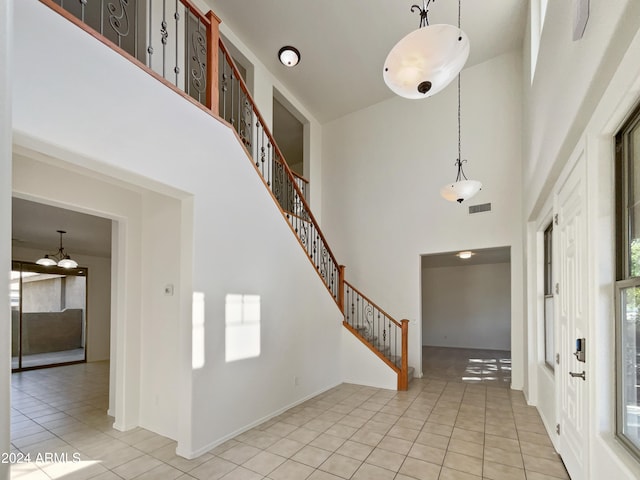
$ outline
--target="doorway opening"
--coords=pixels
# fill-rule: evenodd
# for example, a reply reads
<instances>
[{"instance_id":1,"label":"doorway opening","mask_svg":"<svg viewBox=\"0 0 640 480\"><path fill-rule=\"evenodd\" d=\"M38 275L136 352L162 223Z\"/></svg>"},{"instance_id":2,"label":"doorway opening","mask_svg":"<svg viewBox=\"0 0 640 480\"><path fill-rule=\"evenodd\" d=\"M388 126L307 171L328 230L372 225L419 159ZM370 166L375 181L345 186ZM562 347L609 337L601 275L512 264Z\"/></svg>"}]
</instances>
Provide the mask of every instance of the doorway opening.
<instances>
[{"instance_id":1,"label":"doorway opening","mask_svg":"<svg viewBox=\"0 0 640 480\"><path fill-rule=\"evenodd\" d=\"M70 363L103 361L110 359L111 305L111 220L17 197L12 198L12 279L11 283L12 329L12 370L38 368ZM80 265L76 268L36 265L34 261L57 246L57 232L61 227L69 232L65 240L65 248Z\"/></svg>"},{"instance_id":2,"label":"doorway opening","mask_svg":"<svg viewBox=\"0 0 640 480\"><path fill-rule=\"evenodd\" d=\"M460 251L421 256L422 340L422 367L424 376L450 379L452 375L464 382L509 387L511 383L511 270L510 247L500 247L468 251L471 255L461 255Z\"/></svg>"}]
</instances>

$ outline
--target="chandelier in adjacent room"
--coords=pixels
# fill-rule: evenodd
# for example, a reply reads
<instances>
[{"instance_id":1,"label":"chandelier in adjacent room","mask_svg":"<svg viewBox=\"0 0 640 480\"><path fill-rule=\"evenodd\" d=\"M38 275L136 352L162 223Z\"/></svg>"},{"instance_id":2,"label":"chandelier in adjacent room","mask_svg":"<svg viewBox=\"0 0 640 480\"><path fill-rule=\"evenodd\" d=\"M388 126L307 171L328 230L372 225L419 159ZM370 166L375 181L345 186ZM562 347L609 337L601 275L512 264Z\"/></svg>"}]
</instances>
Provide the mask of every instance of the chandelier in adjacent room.
<instances>
[{"instance_id":1,"label":"chandelier in adjacent room","mask_svg":"<svg viewBox=\"0 0 640 480\"><path fill-rule=\"evenodd\" d=\"M57 252L52 254L46 254L41 258L36 261L36 264L44 266L56 266L64 268L74 268L78 267L78 263L70 258L70 257L65 251L63 247L62 240L62 235L68 232L61 230L56 230L60 235L60 244L59 248Z\"/></svg>"}]
</instances>

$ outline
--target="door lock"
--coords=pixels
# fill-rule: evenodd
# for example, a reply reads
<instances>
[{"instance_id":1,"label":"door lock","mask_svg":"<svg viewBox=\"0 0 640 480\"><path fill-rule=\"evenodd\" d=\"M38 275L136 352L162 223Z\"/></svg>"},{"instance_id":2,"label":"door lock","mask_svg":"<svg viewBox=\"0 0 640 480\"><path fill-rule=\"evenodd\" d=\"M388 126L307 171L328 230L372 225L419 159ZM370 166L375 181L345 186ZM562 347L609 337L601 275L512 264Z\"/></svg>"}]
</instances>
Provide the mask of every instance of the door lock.
<instances>
[{"instance_id":1,"label":"door lock","mask_svg":"<svg viewBox=\"0 0 640 480\"><path fill-rule=\"evenodd\" d=\"M583 381L586 381L586 372L584 371L580 372L582 373L569 372L570 376L575 378L576 377L582 378Z\"/></svg>"},{"instance_id":2,"label":"door lock","mask_svg":"<svg viewBox=\"0 0 640 480\"><path fill-rule=\"evenodd\" d=\"M576 341L575 351L573 354L579 362L586 362L586 339L582 338L577 338Z\"/></svg>"}]
</instances>

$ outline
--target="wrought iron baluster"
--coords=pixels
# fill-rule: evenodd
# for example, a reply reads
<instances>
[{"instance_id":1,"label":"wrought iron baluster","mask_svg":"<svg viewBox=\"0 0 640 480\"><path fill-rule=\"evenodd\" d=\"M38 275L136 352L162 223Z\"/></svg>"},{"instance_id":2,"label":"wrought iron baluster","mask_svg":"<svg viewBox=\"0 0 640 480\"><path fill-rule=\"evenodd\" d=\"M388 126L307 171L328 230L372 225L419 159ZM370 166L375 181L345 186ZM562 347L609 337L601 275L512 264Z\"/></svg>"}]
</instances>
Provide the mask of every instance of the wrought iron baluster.
<instances>
[{"instance_id":1,"label":"wrought iron baluster","mask_svg":"<svg viewBox=\"0 0 640 480\"><path fill-rule=\"evenodd\" d=\"M148 45L147 49L148 57L147 66L152 69L152 57L154 52L153 45L153 26L152 22L153 16L152 4L153 4L152 0L147 1L149 15L148 36ZM189 93L191 92L186 92Z\"/></svg>"},{"instance_id":2,"label":"wrought iron baluster","mask_svg":"<svg viewBox=\"0 0 640 480\"><path fill-rule=\"evenodd\" d=\"M81 21L84 22L85 22L85 8L87 0L79 0L81 5Z\"/></svg>"},{"instance_id":3,"label":"wrought iron baluster","mask_svg":"<svg viewBox=\"0 0 640 480\"><path fill-rule=\"evenodd\" d=\"M262 176L264 177L264 170L263 166L265 161L265 157L266 153L265 154L264 137L264 133L263 131L260 137L260 155L256 160L256 165L260 170ZM267 181L267 185L270 185L269 180L268 178Z\"/></svg>"},{"instance_id":4,"label":"wrought iron baluster","mask_svg":"<svg viewBox=\"0 0 640 480\"><path fill-rule=\"evenodd\" d=\"M174 68L175 78L175 85L179 87L179 75L180 71L179 64L179 40L180 36L179 33L179 21L180 17L179 8L179 4L178 0L175 0L175 9L174 13L175 25L175 64Z\"/></svg>"},{"instance_id":5,"label":"wrought iron baluster","mask_svg":"<svg viewBox=\"0 0 640 480\"><path fill-rule=\"evenodd\" d=\"M163 78L166 78L166 50L168 39L168 34L166 18L166 0L163 0L162 7L162 18L160 31L162 48L162 74Z\"/></svg>"},{"instance_id":6,"label":"wrought iron baluster","mask_svg":"<svg viewBox=\"0 0 640 480\"><path fill-rule=\"evenodd\" d=\"M218 106L218 110L222 116L222 118L227 118L227 58L221 48L218 48L218 54L222 60L222 66L220 78L220 91L222 98Z\"/></svg>"},{"instance_id":7,"label":"wrought iron baluster","mask_svg":"<svg viewBox=\"0 0 640 480\"><path fill-rule=\"evenodd\" d=\"M279 191L281 187L281 184L278 173L276 172L272 163L273 156L272 152L271 143L267 137L267 157L268 161L265 166L266 166L266 174L268 178L271 178L274 183L274 188L277 180L277 187ZM277 200L279 195L276 195Z\"/></svg>"},{"instance_id":8,"label":"wrought iron baluster","mask_svg":"<svg viewBox=\"0 0 640 480\"><path fill-rule=\"evenodd\" d=\"M237 89L238 93L237 94L237 115L238 119L237 123L237 130L240 137L244 143L244 137L241 125L242 117L242 110L241 106L243 93L241 86L241 77L237 75L237 84L238 82Z\"/></svg>"},{"instance_id":9,"label":"wrought iron baluster","mask_svg":"<svg viewBox=\"0 0 640 480\"><path fill-rule=\"evenodd\" d=\"M100 11L100 34L103 35L104 33L104 0L101 0Z\"/></svg>"},{"instance_id":10,"label":"wrought iron baluster","mask_svg":"<svg viewBox=\"0 0 640 480\"><path fill-rule=\"evenodd\" d=\"M129 34L130 26L127 12L128 0L118 0L120 11L118 14L116 5L110 1L107 5L107 8L110 14L109 17L109 23L112 29L118 35L118 47L122 47L122 38L127 36Z\"/></svg>"},{"instance_id":11,"label":"wrought iron baluster","mask_svg":"<svg viewBox=\"0 0 640 480\"><path fill-rule=\"evenodd\" d=\"M233 127L237 130L237 128L235 128L234 113L234 96L235 78L233 69L231 66L230 71L230 81L231 79L230 86L230 116L229 121Z\"/></svg>"},{"instance_id":12,"label":"wrought iron baluster","mask_svg":"<svg viewBox=\"0 0 640 480\"><path fill-rule=\"evenodd\" d=\"M138 13L139 7L137 0L135 0L134 13L134 56L136 59L140 59L139 50L138 51L139 45L139 38L138 40L139 32L139 17Z\"/></svg>"}]
</instances>

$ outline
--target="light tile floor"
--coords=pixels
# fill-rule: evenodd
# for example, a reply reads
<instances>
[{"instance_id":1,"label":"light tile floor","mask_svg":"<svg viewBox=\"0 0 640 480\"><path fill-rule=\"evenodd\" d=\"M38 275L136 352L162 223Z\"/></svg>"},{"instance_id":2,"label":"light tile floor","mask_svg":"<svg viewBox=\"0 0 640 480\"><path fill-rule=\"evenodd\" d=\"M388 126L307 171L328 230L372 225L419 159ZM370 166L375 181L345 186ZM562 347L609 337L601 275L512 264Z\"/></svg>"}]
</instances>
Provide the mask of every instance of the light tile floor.
<instances>
[{"instance_id":1,"label":"light tile floor","mask_svg":"<svg viewBox=\"0 0 640 480\"><path fill-rule=\"evenodd\" d=\"M346 384L334 388L235 438L194 460L187 460L175 455L176 442L140 428L123 433L112 428L113 419L106 415L108 388L108 363L91 363L14 374L12 389L12 446L14 455L31 455L31 462L12 465L12 479L29 480L133 479L316 480L431 480L552 480L569 478L546 433L535 408L527 406L522 393L508 389L506 362L500 378L482 371L495 372L493 368L478 369L476 360L507 359L509 353L451 349L425 349L424 379L413 379L408 392L397 392ZM442 366L448 364L446 378L442 377ZM471 379L475 373L483 379ZM75 454L81 461L73 462Z\"/></svg>"}]
</instances>

